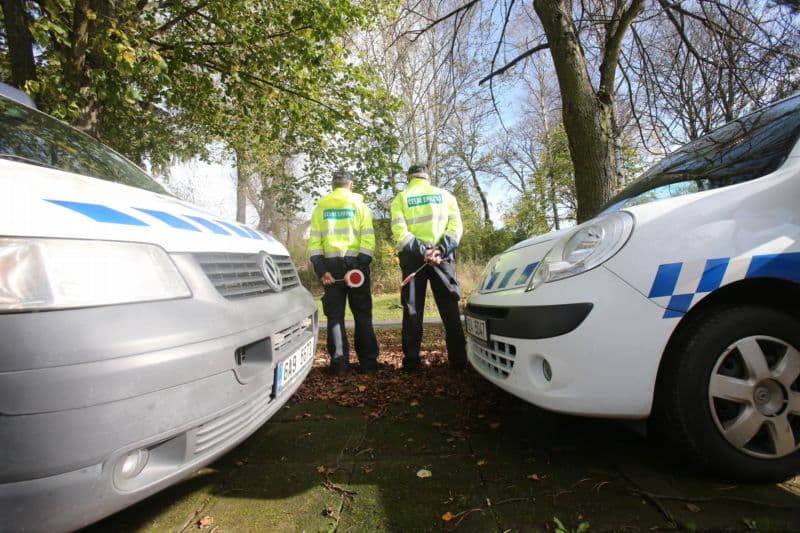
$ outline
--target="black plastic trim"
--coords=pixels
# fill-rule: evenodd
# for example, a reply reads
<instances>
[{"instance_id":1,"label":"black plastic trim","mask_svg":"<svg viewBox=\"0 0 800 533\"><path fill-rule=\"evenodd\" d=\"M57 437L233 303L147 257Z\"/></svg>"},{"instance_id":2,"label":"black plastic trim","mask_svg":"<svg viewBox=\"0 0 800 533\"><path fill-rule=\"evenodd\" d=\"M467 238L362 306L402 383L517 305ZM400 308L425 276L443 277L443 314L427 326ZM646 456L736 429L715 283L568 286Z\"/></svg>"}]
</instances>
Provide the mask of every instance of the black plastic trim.
<instances>
[{"instance_id":1,"label":"black plastic trim","mask_svg":"<svg viewBox=\"0 0 800 533\"><path fill-rule=\"evenodd\" d=\"M569 333L578 327L585 319L593 308L593 303L575 303L571 304L513 307L505 307L483 306L468 304L464 314L487 322L488 335L492 334L515 338L530 339L548 338Z\"/></svg>"}]
</instances>

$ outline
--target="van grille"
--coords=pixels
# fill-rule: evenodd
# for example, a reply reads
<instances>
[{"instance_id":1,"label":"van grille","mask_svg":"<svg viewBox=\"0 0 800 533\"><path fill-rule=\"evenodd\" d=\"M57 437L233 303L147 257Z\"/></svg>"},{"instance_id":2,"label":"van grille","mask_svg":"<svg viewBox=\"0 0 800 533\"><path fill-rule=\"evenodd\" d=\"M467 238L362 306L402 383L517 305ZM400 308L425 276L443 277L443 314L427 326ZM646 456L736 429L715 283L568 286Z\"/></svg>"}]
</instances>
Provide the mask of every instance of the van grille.
<instances>
[{"instance_id":1,"label":"van grille","mask_svg":"<svg viewBox=\"0 0 800 533\"><path fill-rule=\"evenodd\" d=\"M238 298L272 292L259 266L259 254L213 253L200 253L193 255L209 279L221 295L226 298ZM290 289L299 285L299 278L290 257L285 256L271 255L281 273L283 282L283 290Z\"/></svg>"},{"instance_id":2,"label":"van grille","mask_svg":"<svg viewBox=\"0 0 800 533\"><path fill-rule=\"evenodd\" d=\"M252 400L236 409L227 413L200 426L197 431L194 449L194 455L199 456L228 443L238 433L252 424L267 412L271 399L271 388L267 387Z\"/></svg>"},{"instance_id":3,"label":"van grille","mask_svg":"<svg viewBox=\"0 0 800 533\"><path fill-rule=\"evenodd\" d=\"M516 357L516 347L508 343L492 341L486 344L477 341L471 337L468 337L468 348L473 357L473 361L477 363L480 367L492 374L497 378L503 380L507 379L513 369Z\"/></svg>"}]
</instances>

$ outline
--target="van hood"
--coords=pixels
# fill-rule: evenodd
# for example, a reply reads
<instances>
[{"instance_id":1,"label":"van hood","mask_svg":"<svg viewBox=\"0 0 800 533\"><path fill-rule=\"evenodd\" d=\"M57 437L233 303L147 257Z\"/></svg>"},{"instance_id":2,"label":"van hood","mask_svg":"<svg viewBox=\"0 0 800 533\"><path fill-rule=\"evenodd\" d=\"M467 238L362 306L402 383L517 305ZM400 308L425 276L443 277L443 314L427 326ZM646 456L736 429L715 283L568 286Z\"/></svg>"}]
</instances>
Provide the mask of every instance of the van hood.
<instances>
[{"instance_id":1,"label":"van hood","mask_svg":"<svg viewBox=\"0 0 800 533\"><path fill-rule=\"evenodd\" d=\"M0 159L0 236L13 237L67 238L135 242L157 244L169 252L255 253L263 251L276 255L289 255L285 247L273 237L238 223L225 220L204 209L173 197L103 180L43 167Z\"/></svg>"}]
</instances>

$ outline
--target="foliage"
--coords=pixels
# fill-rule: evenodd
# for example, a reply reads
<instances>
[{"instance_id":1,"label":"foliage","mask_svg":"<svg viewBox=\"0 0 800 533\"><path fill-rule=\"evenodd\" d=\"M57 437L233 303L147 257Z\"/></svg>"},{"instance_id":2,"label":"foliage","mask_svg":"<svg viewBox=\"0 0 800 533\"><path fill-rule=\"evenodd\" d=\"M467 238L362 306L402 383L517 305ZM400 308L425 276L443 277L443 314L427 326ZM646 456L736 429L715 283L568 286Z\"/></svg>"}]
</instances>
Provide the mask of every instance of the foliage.
<instances>
[{"instance_id":1,"label":"foliage","mask_svg":"<svg viewBox=\"0 0 800 533\"><path fill-rule=\"evenodd\" d=\"M158 3L122 0L113 3L88 0L46 0L27 2L33 22L30 28L37 55L37 76L26 84L41 108L84 129L136 161L148 161L157 169L165 169L173 158L207 154L205 147L215 139L236 150L247 148L256 158L304 154L305 168L291 175L294 188L312 192L330 168L356 161L352 169L360 179L373 181L390 175L395 144L389 112L395 104L387 95L374 87L370 70L352 60L347 44L348 33L371 25L377 16L393 11L391 2L369 5L349 0L300 0L296 2L259 2L206 0L199 3L182 0Z\"/></svg>"}]
</instances>

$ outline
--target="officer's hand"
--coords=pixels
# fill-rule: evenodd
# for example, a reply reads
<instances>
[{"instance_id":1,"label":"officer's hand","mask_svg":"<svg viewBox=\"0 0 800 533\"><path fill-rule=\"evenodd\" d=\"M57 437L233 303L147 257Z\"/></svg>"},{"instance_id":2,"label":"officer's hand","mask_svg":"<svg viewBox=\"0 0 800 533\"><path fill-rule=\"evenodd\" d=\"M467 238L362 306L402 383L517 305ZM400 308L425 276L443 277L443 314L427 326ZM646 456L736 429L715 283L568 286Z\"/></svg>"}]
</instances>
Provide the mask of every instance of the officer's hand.
<instances>
[{"instance_id":1,"label":"officer's hand","mask_svg":"<svg viewBox=\"0 0 800 533\"><path fill-rule=\"evenodd\" d=\"M331 285L335 283L335 279L333 277L329 272L325 272L321 278L320 279L321 283L326 286L327 286Z\"/></svg>"},{"instance_id":2,"label":"officer's hand","mask_svg":"<svg viewBox=\"0 0 800 533\"><path fill-rule=\"evenodd\" d=\"M432 265L438 265L442 263L442 258L441 251L437 248L431 248L426 250L425 257L425 262L426 262Z\"/></svg>"}]
</instances>

